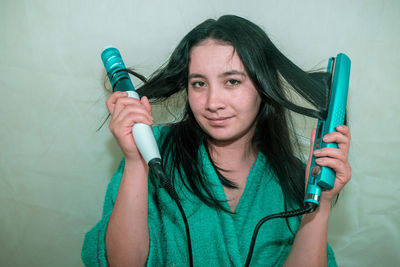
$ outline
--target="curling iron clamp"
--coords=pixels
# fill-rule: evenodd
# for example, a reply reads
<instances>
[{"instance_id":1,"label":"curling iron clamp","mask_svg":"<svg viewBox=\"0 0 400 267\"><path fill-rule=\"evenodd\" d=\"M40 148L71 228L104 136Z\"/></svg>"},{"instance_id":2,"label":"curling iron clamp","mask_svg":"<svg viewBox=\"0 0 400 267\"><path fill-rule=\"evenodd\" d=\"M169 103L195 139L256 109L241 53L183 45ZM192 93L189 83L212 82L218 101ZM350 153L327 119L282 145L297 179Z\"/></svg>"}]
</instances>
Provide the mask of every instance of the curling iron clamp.
<instances>
[{"instance_id":1,"label":"curling iron clamp","mask_svg":"<svg viewBox=\"0 0 400 267\"><path fill-rule=\"evenodd\" d=\"M320 149L328 147L333 148L338 148L337 143L326 143L321 139L327 134L335 131L336 127L344 124L348 92L351 61L345 54L340 53L336 57L330 58L327 69L327 72L331 72L331 81L328 112L325 120L318 119L313 150ZM305 205L319 206L319 201L322 191L332 189L335 181L335 173L331 168L317 165L315 162L316 157L313 154L312 158L305 197L304 201Z\"/></svg>"}]
</instances>

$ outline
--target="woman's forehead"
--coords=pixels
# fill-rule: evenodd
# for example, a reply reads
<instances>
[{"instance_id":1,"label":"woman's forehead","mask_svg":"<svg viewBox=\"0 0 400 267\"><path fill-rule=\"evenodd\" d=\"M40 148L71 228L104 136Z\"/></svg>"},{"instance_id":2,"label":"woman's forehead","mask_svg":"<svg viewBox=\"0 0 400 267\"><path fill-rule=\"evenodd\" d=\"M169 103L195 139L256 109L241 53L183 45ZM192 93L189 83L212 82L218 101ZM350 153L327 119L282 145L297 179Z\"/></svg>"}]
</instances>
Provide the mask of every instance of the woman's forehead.
<instances>
[{"instance_id":1,"label":"woman's forehead","mask_svg":"<svg viewBox=\"0 0 400 267\"><path fill-rule=\"evenodd\" d=\"M244 67L236 51L232 45L226 43L222 43L211 39L207 39L194 47L191 51L190 56L189 72L191 73L195 72L206 73L215 73L228 72L234 70L241 72L244 72Z\"/></svg>"}]
</instances>

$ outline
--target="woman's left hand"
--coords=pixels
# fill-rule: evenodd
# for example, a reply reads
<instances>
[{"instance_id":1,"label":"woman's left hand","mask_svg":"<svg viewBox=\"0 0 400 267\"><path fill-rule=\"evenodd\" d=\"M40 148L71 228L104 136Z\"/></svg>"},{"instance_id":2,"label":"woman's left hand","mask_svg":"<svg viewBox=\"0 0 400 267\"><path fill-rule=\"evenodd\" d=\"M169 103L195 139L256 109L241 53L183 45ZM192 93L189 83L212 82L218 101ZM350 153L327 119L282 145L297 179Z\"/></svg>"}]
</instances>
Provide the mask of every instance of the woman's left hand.
<instances>
[{"instance_id":1,"label":"woman's left hand","mask_svg":"<svg viewBox=\"0 0 400 267\"><path fill-rule=\"evenodd\" d=\"M322 192L320 202L331 202L338 194L351 177L351 167L348 161L348 157L351 135L348 127L344 125L336 127L336 131L328 134L323 137L323 141L326 143L336 142L338 144L338 148L324 148L313 151L315 135L315 128L312 132L310 148L310 154L306 169L306 179L308 179L312 156L313 155L317 157L316 164L332 168L336 174L334 186L331 190Z\"/></svg>"}]
</instances>

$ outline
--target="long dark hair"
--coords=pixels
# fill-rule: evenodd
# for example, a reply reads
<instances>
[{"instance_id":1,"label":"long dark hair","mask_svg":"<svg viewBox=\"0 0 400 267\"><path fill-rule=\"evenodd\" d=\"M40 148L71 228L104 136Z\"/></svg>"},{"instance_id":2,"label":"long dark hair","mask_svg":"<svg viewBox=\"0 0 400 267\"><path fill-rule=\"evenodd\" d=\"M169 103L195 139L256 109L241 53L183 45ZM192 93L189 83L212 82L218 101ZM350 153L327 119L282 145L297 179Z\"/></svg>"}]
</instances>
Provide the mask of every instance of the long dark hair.
<instances>
[{"instance_id":1,"label":"long dark hair","mask_svg":"<svg viewBox=\"0 0 400 267\"><path fill-rule=\"evenodd\" d=\"M232 45L239 56L249 76L252 80L262 99L262 103L259 111L253 143L257 149L266 155L269 165L274 171L279 180L285 200L285 208L303 204L305 186L304 171L304 164L296 157L293 143L296 139L292 132L291 120L288 115L288 109L308 116L319 118L323 118L326 112L327 100L327 73L308 73L302 70L283 55L274 45L263 30L252 22L238 16L228 15L221 17L217 20L209 19L200 24L188 33L177 46L166 64L153 74L148 81L138 88L138 93L146 96L153 101L162 101L179 92L188 90L188 75L191 49L206 39L211 39ZM198 150L202 143L207 141L207 137L197 123L187 102L182 120L171 124L170 129L163 138L163 143L161 150L164 161L169 163L165 168L171 170L171 178L174 185L174 176L172 172L176 171L186 187L208 205L225 210L220 200L216 199L207 184L198 157ZM288 98L289 90L293 90L316 109L310 109L297 105ZM236 186L218 172L218 167L214 165L222 184L229 187Z\"/></svg>"}]
</instances>

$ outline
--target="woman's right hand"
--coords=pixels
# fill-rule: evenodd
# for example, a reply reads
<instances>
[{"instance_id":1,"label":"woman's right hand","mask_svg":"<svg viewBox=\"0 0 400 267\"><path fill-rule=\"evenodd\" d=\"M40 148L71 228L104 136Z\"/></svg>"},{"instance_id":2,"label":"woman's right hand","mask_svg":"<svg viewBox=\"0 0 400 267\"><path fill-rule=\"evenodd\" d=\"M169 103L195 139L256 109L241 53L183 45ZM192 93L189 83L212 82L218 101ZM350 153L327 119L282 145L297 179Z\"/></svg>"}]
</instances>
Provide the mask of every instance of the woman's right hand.
<instances>
[{"instance_id":1,"label":"woman's right hand","mask_svg":"<svg viewBox=\"0 0 400 267\"><path fill-rule=\"evenodd\" d=\"M148 98L144 97L140 100L128 97L128 92L115 92L107 99L106 104L111 116L109 128L117 141L125 157L125 164L123 174L119 185L118 192L106 231L106 249L107 259L110 266L145 266L149 251L148 208L148 166L138 150L132 135L132 126L136 123L144 123L151 126L153 122L151 114L151 108Z\"/></svg>"},{"instance_id":2,"label":"woman's right hand","mask_svg":"<svg viewBox=\"0 0 400 267\"><path fill-rule=\"evenodd\" d=\"M136 123L144 123L151 126L153 124L152 109L147 97L144 97L140 100L129 97L127 92L121 92L119 91L112 94L106 101L106 105L111 115L111 119L109 124L109 128L120 146L126 161L133 161L137 162L143 159L134 141L132 134L132 126Z\"/></svg>"}]
</instances>

